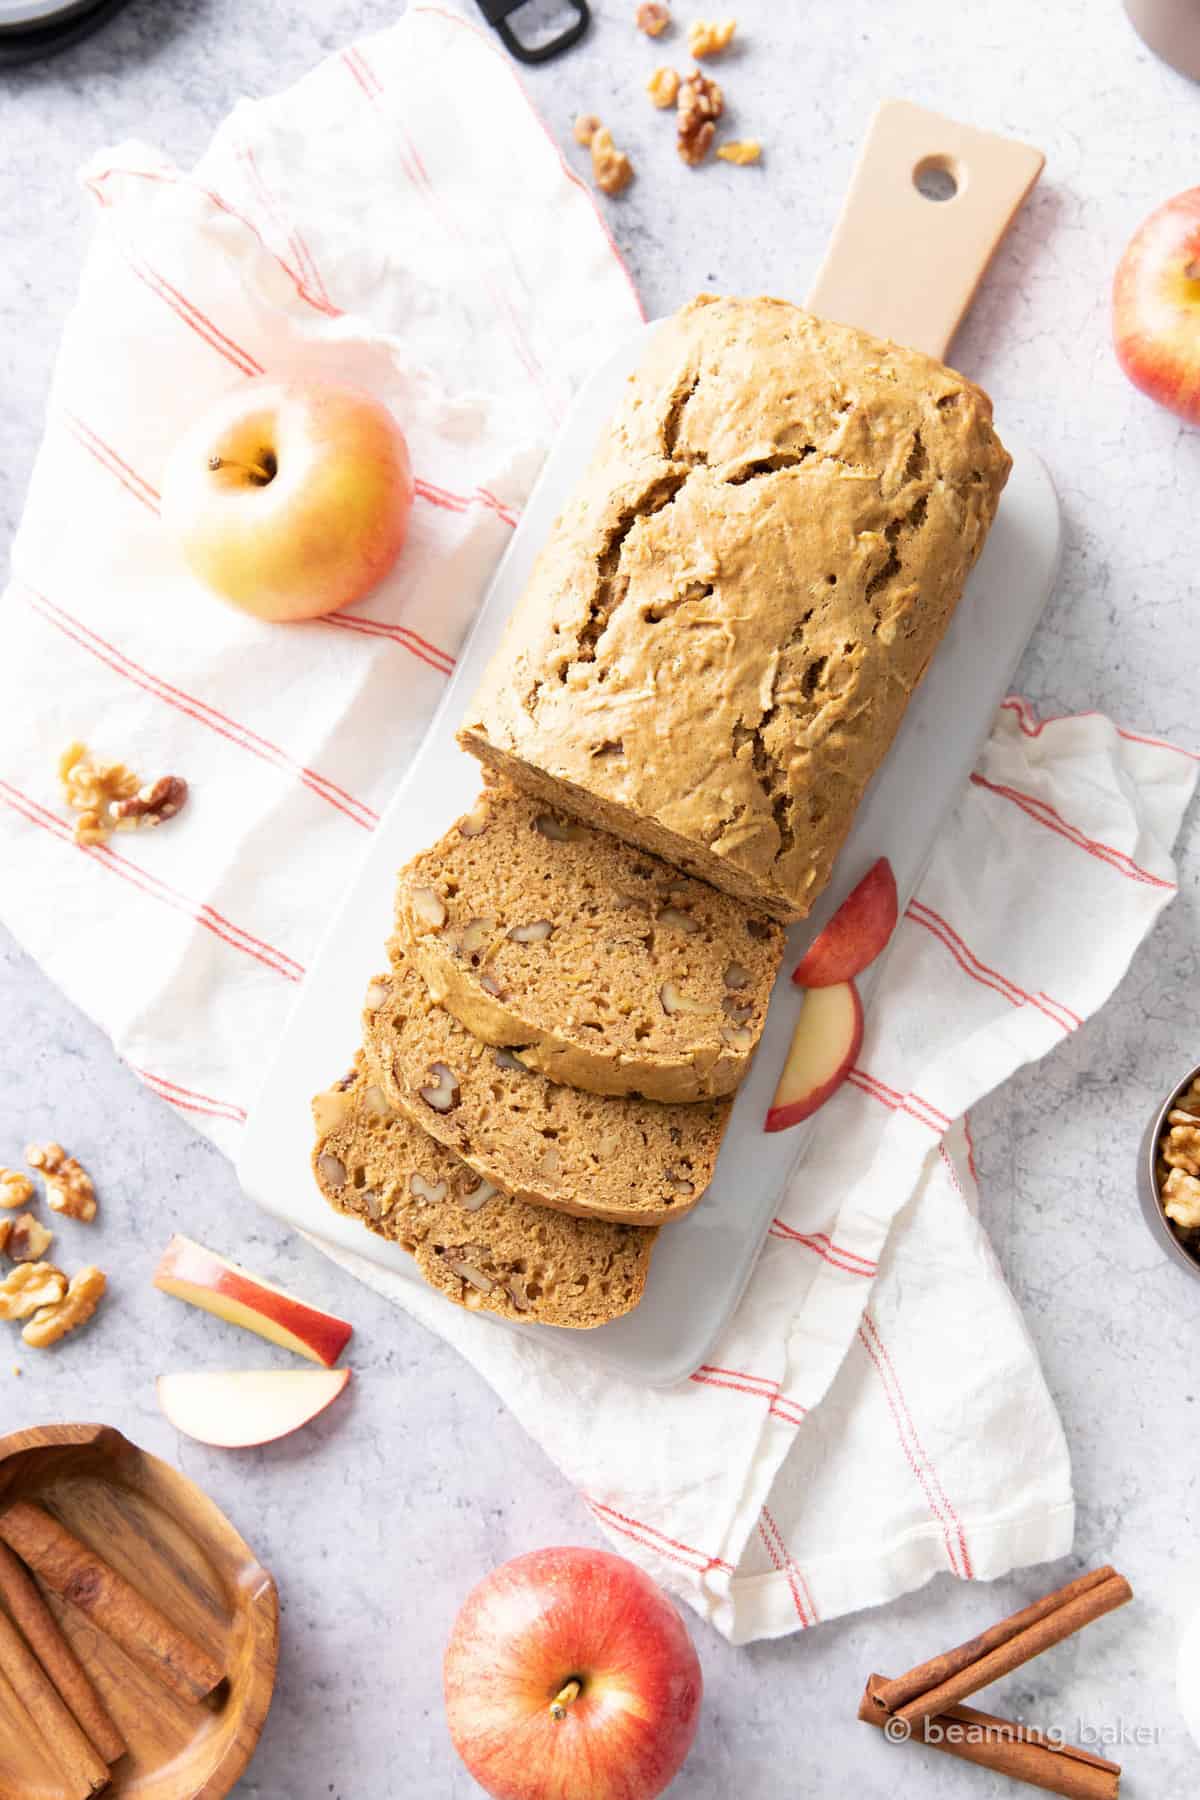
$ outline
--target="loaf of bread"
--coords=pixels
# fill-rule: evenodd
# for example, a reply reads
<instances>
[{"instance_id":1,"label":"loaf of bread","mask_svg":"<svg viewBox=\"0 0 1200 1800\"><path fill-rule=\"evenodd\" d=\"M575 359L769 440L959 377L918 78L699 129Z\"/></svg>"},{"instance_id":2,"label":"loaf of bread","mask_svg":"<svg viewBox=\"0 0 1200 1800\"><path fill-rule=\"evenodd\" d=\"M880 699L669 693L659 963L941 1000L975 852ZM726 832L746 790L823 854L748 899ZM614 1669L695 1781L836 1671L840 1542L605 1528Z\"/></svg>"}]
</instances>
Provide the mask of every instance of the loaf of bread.
<instances>
[{"instance_id":1,"label":"loaf of bread","mask_svg":"<svg viewBox=\"0 0 1200 1800\"><path fill-rule=\"evenodd\" d=\"M422 979L395 944L392 971L371 981L364 1008L364 1048L368 1065L390 1104L405 1113L485 1179L516 1199L578 1216L655 1227L694 1208L709 1184L730 1109L729 1100L682 1105L600 1096L558 1084L523 1066L511 1051L486 1046L432 1001Z\"/></svg>"},{"instance_id":2,"label":"loaf of bread","mask_svg":"<svg viewBox=\"0 0 1200 1800\"><path fill-rule=\"evenodd\" d=\"M734 1091L757 1046L784 943L782 927L731 897L500 782L487 788L474 809L401 871L397 889L397 933L433 998L479 1039L517 1049L524 1065L568 1085L607 1095L637 1094L662 1101L695 1101Z\"/></svg>"},{"instance_id":3,"label":"loaf of bread","mask_svg":"<svg viewBox=\"0 0 1200 1800\"><path fill-rule=\"evenodd\" d=\"M411 1252L424 1279L458 1305L526 1323L536 1322L577 1329L592 1329L633 1309L643 1295L656 1231L563 1216L508 1198L388 1104L360 1056L352 1073L312 1101L317 1138L312 1158L317 1184L330 1205Z\"/></svg>"},{"instance_id":4,"label":"loaf of bread","mask_svg":"<svg viewBox=\"0 0 1200 1800\"><path fill-rule=\"evenodd\" d=\"M773 300L699 298L657 330L583 481L557 521L459 734L465 747L541 800L562 807L785 921L805 916L824 886L858 805L949 622L992 522L1010 465L983 392L937 361Z\"/></svg>"}]
</instances>

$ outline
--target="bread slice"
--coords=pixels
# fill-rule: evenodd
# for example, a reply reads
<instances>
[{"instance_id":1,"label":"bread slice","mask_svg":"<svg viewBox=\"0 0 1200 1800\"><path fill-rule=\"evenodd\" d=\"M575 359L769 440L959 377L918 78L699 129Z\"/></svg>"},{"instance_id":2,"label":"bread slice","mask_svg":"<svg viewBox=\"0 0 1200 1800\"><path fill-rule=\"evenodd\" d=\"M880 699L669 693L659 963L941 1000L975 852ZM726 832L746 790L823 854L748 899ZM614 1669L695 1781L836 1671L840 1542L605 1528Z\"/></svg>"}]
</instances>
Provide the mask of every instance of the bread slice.
<instances>
[{"instance_id":1,"label":"bread slice","mask_svg":"<svg viewBox=\"0 0 1200 1800\"><path fill-rule=\"evenodd\" d=\"M728 1099L682 1106L594 1095L558 1084L524 1067L511 1051L485 1046L432 1000L419 974L395 945L392 971L369 984L364 1011L364 1050L387 1099L489 1181L517 1199L583 1217L646 1226L661 1224L694 1208L710 1181L730 1108Z\"/></svg>"},{"instance_id":2,"label":"bread slice","mask_svg":"<svg viewBox=\"0 0 1200 1800\"><path fill-rule=\"evenodd\" d=\"M642 1298L656 1235L653 1230L561 1216L509 1199L388 1104L361 1056L349 1075L312 1101L317 1138L312 1161L318 1186L330 1205L411 1252L424 1279L457 1305L524 1323L535 1322L576 1329L593 1329L631 1310Z\"/></svg>"},{"instance_id":3,"label":"bread slice","mask_svg":"<svg viewBox=\"0 0 1200 1800\"><path fill-rule=\"evenodd\" d=\"M600 1094L689 1102L731 1093L742 1080L757 1045L784 945L783 928L744 904L597 829L588 828L505 784L487 788L475 809L400 872L396 905L397 935L435 1000L485 1043L517 1048L525 1065L563 1083Z\"/></svg>"}]
</instances>

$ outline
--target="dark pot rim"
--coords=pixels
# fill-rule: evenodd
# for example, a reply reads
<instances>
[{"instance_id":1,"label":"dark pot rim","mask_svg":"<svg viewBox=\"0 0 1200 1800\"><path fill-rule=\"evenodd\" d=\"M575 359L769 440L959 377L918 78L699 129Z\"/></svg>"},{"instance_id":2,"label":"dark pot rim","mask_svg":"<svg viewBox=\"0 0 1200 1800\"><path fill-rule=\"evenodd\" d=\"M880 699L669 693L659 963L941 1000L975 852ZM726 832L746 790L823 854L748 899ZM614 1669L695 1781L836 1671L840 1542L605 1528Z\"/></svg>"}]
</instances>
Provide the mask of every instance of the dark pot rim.
<instances>
[{"instance_id":1,"label":"dark pot rim","mask_svg":"<svg viewBox=\"0 0 1200 1800\"><path fill-rule=\"evenodd\" d=\"M1139 1199L1149 1227L1159 1243L1178 1265L1186 1269L1193 1279L1200 1280L1200 1260L1187 1251L1176 1236L1163 1210L1158 1191L1155 1166L1157 1145L1165 1127L1167 1116L1180 1096L1200 1074L1200 1065L1196 1065L1171 1087L1167 1096L1156 1111L1142 1139L1139 1152L1138 1185Z\"/></svg>"}]
</instances>

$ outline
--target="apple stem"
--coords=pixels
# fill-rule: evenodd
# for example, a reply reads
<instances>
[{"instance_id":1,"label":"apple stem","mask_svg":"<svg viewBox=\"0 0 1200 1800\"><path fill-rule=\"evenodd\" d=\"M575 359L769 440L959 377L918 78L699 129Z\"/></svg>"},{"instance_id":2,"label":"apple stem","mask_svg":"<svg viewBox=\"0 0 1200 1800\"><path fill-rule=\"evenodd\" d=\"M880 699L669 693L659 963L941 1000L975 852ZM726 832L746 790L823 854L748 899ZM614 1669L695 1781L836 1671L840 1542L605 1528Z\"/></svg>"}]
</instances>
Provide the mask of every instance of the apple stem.
<instances>
[{"instance_id":1,"label":"apple stem","mask_svg":"<svg viewBox=\"0 0 1200 1800\"><path fill-rule=\"evenodd\" d=\"M581 1683L575 1678L566 1683L552 1702L550 1706L551 1717L555 1720L560 1722L566 1718L568 1708L578 1697L581 1691Z\"/></svg>"},{"instance_id":2,"label":"apple stem","mask_svg":"<svg viewBox=\"0 0 1200 1800\"><path fill-rule=\"evenodd\" d=\"M273 457L260 462L249 463L213 454L208 461L208 468L214 473L225 467L241 470L259 485L268 485L276 473Z\"/></svg>"}]
</instances>

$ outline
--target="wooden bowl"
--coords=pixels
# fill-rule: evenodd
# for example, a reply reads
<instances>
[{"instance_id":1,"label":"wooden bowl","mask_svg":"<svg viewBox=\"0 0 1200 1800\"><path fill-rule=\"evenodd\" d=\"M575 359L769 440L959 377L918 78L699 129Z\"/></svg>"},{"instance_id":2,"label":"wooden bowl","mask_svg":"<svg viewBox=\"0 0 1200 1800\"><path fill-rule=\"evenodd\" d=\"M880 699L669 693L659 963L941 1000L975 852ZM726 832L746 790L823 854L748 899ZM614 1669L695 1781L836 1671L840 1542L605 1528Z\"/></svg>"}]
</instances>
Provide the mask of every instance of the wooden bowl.
<instances>
[{"instance_id":1,"label":"wooden bowl","mask_svg":"<svg viewBox=\"0 0 1200 1800\"><path fill-rule=\"evenodd\" d=\"M182 1474L132 1444L111 1426L80 1424L28 1429L0 1439L0 1505L17 1498L37 1501L97 1552L227 1670L227 1680L209 1702L194 1707L175 1698L70 1606L43 1588L44 1597L129 1745L127 1754L113 1767L108 1796L138 1796L142 1800L222 1800L243 1774L258 1743L272 1697L278 1653L278 1597L274 1582L215 1504ZM0 1676L0 1792L5 1800L62 1800L63 1782L7 1683Z\"/></svg>"}]
</instances>

